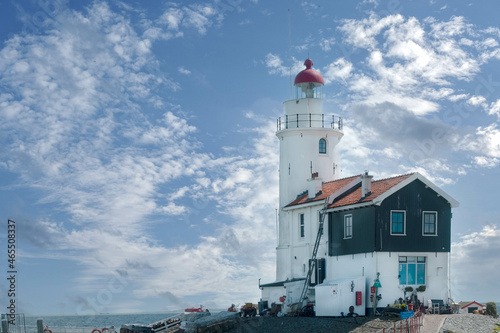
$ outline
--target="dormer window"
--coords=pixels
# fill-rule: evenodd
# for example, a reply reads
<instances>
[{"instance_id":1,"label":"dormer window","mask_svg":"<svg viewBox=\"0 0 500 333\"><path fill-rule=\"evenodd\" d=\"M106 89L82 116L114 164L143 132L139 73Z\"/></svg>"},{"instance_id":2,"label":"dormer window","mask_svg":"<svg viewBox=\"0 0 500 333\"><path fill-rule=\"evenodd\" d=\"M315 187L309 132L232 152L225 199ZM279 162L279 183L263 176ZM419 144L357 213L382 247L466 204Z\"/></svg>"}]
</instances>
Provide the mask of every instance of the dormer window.
<instances>
[{"instance_id":1,"label":"dormer window","mask_svg":"<svg viewBox=\"0 0 500 333\"><path fill-rule=\"evenodd\" d=\"M326 154L326 140L322 138L319 141L319 153L322 154Z\"/></svg>"}]
</instances>

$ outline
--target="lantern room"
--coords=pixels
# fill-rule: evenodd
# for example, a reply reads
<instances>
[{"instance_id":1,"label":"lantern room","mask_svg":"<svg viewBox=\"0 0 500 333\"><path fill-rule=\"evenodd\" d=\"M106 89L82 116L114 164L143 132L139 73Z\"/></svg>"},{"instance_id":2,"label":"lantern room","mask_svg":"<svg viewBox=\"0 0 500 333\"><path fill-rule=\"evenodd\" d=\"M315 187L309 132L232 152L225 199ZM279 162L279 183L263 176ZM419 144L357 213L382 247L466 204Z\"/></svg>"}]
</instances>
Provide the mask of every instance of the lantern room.
<instances>
[{"instance_id":1,"label":"lantern room","mask_svg":"<svg viewBox=\"0 0 500 333\"><path fill-rule=\"evenodd\" d=\"M307 58L304 63L307 68L297 74L294 82L295 90L295 95L296 99L305 98L312 98L323 99L323 90L324 82L323 78L319 72L311 68L313 65L312 59Z\"/></svg>"}]
</instances>

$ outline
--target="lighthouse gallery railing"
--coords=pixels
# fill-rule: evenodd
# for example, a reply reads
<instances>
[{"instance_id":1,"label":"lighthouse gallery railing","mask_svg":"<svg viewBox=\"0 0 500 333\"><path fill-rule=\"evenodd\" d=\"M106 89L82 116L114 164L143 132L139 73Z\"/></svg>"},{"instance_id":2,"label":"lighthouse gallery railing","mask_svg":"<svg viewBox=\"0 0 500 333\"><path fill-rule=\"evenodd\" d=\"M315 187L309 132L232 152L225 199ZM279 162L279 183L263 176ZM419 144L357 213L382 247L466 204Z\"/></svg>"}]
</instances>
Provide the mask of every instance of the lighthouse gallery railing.
<instances>
[{"instance_id":1,"label":"lighthouse gallery railing","mask_svg":"<svg viewBox=\"0 0 500 333\"><path fill-rule=\"evenodd\" d=\"M296 114L286 115L277 119L277 131L289 129L300 128L330 128L340 130L342 130L343 126L342 119L340 116L320 114L313 114L309 113L307 114Z\"/></svg>"}]
</instances>

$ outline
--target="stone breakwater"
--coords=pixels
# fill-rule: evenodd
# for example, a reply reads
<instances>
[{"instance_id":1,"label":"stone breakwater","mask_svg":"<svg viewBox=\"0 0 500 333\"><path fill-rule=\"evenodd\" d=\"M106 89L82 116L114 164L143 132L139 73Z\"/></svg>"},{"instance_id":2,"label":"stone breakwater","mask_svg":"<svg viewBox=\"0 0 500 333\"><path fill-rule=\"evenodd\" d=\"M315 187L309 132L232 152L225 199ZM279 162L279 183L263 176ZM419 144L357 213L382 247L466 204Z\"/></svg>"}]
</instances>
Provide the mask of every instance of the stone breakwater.
<instances>
[{"instance_id":1,"label":"stone breakwater","mask_svg":"<svg viewBox=\"0 0 500 333\"><path fill-rule=\"evenodd\" d=\"M490 316L474 314L456 314L447 316L444 323L441 328L441 332L466 333L492 333L497 326L495 325L500 323L500 319L496 318L496 319Z\"/></svg>"},{"instance_id":2,"label":"stone breakwater","mask_svg":"<svg viewBox=\"0 0 500 333\"><path fill-rule=\"evenodd\" d=\"M252 318L243 318L234 329L228 331L225 333L253 333L257 332L262 333L313 333L324 332L347 333L374 333L379 331L383 328L389 328L393 326L394 322L390 320L382 320L378 318L374 319L371 317L345 318L328 318L316 317L312 318L306 317L254 317Z\"/></svg>"}]
</instances>

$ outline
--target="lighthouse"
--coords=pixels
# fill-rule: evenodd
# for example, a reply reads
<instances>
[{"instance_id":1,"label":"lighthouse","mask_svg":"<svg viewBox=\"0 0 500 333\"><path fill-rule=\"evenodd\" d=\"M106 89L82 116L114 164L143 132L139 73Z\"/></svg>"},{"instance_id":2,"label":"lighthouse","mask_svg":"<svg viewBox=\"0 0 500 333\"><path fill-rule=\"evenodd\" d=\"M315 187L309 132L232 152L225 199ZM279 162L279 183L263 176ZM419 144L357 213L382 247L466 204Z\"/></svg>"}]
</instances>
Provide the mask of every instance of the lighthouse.
<instances>
[{"instance_id":1,"label":"lighthouse","mask_svg":"<svg viewBox=\"0 0 500 333\"><path fill-rule=\"evenodd\" d=\"M284 113L277 120L276 134L280 149L279 172L279 211L276 254L276 282L259 284L263 301L280 306L283 313L293 314L307 303L313 304L317 316L339 316L352 310L360 315L380 312L381 299L388 300L410 297L413 303L426 299L447 300L451 297L450 284L451 210L459 205L457 201L422 175L417 172L376 180L365 170L361 174L346 176L341 174L339 147L343 134L341 117L323 111L323 95L324 80L320 73L312 68L314 63L308 58L304 64L306 68L297 74L294 82L295 98L284 102Z\"/></svg>"},{"instance_id":2,"label":"lighthouse","mask_svg":"<svg viewBox=\"0 0 500 333\"><path fill-rule=\"evenodd\" d=\"M277 280L291 279L298 276L303 276L303 269L308 259L310 252L303 247L299 256L303 258L299 262L295 259L290 263L290 257L295 258L290 251L295 251L297 245L310 244L309 237L315 237L314 230L317 226L311 226L305 221L295 221L296 216L293 216L284 209L286 205L296 199L297 195L307 192L308 198L313 198L319 194L323 183L340 178L341 173L339 151L339 143L343 135L341 118L330 113L325 113L323 109L323 95L324 80L320 73L312 68L313 64L312 60L308 58L304 63L306 68L297 74L294 81L295 98L284 102L284 115L278 118L276 135L280 143L279 186L279 226L277 256ZM298 228L292 227L298 223ZM303 214L300 218L305 219Z\"/></svg>"},{"instance_id":3,"label":"lighthouse","mask_svg":"<svg viewBox=\"0 0 500 333\"><path fill-rule=\"evenodd\" d=\"M301 192L308 191L309 197L314 196L317 191L321 190L321 183L340 178L341 171L338 145L343 135L342 128L342 119L332 114L323 113L323 92L324 80L320 73L312 68L313 64L312 59L307 59L304 64L307 68L298 73L294 80L295 98L284 102L284 115L278 118L276 135L280 142L279 190L280 208L289 203Z\"/></svg>"}]
</instances>

